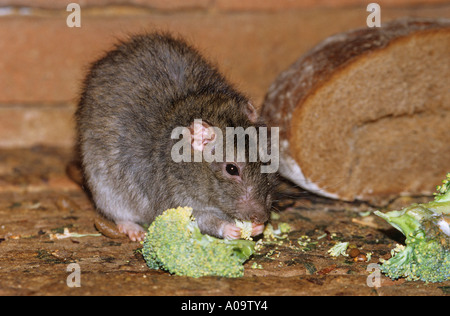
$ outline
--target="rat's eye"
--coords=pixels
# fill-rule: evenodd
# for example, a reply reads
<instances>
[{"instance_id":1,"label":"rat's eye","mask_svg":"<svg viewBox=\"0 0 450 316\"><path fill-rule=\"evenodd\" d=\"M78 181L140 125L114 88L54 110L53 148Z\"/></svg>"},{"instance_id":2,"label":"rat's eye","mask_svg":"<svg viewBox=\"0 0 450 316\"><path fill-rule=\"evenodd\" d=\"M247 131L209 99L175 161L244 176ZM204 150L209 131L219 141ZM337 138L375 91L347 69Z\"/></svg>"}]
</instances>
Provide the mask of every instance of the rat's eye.
<instances>
[{"instance_id":1,"label":"rat's eye","mask_svg":"<svg viewBox=\"0 0 450 316\"><path fill-rule=\"evenodd\" d=\"M227 173L233 176L239 176L239 170L237 166L233 164L228 164L227 163L226 168Z\"/></svg>"}]
</instances>

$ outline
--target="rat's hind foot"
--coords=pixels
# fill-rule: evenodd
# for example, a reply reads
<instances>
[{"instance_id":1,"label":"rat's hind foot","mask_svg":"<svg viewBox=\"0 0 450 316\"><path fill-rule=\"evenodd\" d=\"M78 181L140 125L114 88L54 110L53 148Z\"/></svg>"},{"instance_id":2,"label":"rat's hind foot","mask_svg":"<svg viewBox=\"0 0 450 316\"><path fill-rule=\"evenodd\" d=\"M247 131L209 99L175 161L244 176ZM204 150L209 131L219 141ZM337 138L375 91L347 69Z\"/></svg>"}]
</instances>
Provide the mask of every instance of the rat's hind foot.
<instances>
[{"instance_id":1,"label":"rat's hind foot","mask_svg":"<svg viewBox=\"0 0 450 316\"><path fill-rule=\"evenodd\" d=\"M131 241L143 241L146 233L143 227L133 222L127 221L120 221L116 223L117 225L118 230L122 233L127 234Z\"/></svg>"}]
</instances>

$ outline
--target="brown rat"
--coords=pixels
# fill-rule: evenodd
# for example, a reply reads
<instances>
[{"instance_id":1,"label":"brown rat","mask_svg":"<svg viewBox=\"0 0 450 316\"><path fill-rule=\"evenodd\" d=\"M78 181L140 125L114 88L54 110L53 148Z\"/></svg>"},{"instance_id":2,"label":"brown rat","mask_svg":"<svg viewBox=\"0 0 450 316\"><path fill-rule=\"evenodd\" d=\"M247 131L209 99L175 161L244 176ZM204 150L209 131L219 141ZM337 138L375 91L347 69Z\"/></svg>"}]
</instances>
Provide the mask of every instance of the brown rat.
<instances>
[{"instance_id":1,"label":"brown rat","mask_svg":"<svg viewBox=\"0 0 450 316\"><path fill-rule=\"evenodd\" d=\"M189 132L189 146L193 146L191 154L217 151L220 145L213 143L218 135L213 128L219 128L225 136L226 127L241 127L260 126L256 112L246 97L234 89L216 69L203 58L198 52L183 41L166 34L138 35L118 45L101 59L94 63L85 81L78 109L76 113L79 143L86 183L100 212L115 222L120 231L128 235L131 240L142 240L145 232L141 225L151 223L156 216L166 209L181 206L190 206L202 232L219 237L232 239L240 238L240 229L235 226L234 219L249 220L253 222L253 235L260 235L269 216L272 202L271 194L276 182L276 175L272 173L261 173L261 160L253 162L221 161L206 162L204 158L199 162L175 162L172 156L172 148L180 140L171 138L174 128L185 127Z\"/></svg>"}]
</instances>

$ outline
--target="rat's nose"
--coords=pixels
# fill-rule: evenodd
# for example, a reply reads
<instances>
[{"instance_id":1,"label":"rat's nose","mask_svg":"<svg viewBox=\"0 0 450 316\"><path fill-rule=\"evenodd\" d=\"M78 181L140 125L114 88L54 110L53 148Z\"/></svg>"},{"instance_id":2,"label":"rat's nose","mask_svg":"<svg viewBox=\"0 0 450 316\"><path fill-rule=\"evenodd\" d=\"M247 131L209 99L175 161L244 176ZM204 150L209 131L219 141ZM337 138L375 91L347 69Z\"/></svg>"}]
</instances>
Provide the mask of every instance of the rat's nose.
<instances>
[{"instance_id":1,"label":"rat's nose","mask_svg":"<svg viewBox=\"0 0 450 316\"><path fill-rule=\"evenodd\" d=\"M261 201L253 196L252 191L252 187L249 187L244 195L239 198L236 205L237 209L244 219L252 221L254 223L262 223L266 222L269 218L269 210L266 206L265 201Z\"/></svg>"}]
</instances>

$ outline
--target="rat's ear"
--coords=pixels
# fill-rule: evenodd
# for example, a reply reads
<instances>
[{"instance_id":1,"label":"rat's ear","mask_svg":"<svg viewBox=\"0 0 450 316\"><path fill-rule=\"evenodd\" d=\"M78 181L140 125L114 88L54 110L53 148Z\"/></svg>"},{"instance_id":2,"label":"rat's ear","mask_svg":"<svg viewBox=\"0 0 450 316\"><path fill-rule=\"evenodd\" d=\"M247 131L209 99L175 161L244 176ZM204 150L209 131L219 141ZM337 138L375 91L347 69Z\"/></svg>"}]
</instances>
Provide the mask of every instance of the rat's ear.
<instances>
[{"instance_id":1,"label":"rat's ear","mask_svg":"<svg viewBox=\"0 0 450 316\"><path fill-rule=\"evenodd\" d=\"M259 116L257 111L253 105L249 100L244 109L244 110L247 116L252 123L256 123L258 120Z\"/></svg>"},{"instance_id":2,"label":"rat's ear","mask_svg":"<svg viewBox=\"0 0 450 316\"><path fill-rule=\"evenodd\" d=\"M203 151L207 144L214 141L216 137L216 134L213 128L209 124L205 122L200 119L195 119L193 123L189 126L189 130L191 135L191 145L194 150Z\"/></svg>"}]
</instances>

